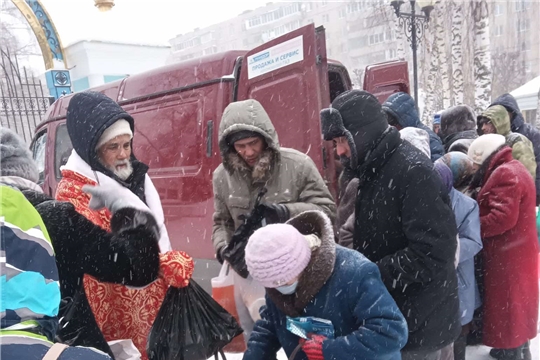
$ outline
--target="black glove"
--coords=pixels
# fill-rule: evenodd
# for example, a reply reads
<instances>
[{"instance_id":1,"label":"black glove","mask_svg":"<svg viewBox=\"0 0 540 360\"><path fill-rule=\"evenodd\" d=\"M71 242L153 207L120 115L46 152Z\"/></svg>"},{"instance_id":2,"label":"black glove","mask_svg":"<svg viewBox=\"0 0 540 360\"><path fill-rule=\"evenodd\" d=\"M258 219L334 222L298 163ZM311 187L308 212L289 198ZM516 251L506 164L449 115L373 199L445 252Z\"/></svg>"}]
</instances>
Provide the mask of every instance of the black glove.
<instances>
[{"instance_id":1,"label":"black glove","mask_svg":"<svg viewBox=\"0 0 540 360\"><path fill-rule=\"evenodd\" d=\"M238 235L233 235L231 241L228 246L224 247L221 253L221 258L229 263L235 272L244 278L247 278L249 275L245 261L245 248L247 244L247 241L239 241L234 237Z\"/></svg>"},{"instance_id":2,"label":"black glove","mask_svg":"<svg viewBox=\"0 0 540 360\"><path fill-rule=\"evenodd\" d=\"M290 218L290 214L289 210L285 205L281 204L273 204L263 203L258 206L262 211L266 220L267 224L285 223Z\"/></svg>"}]
</instances>

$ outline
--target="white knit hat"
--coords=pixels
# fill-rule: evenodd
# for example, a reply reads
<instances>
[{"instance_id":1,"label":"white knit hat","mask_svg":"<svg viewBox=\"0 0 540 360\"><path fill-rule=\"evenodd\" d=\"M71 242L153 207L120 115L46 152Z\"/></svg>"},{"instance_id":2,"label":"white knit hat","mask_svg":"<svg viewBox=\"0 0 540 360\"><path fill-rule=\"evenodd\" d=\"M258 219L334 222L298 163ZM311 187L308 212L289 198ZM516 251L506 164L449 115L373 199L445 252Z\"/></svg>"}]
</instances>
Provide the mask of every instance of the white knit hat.
<instances>
[{"instance_id":1,"label":"white knit hat","mask_svg":"<svg viewBox=\"0 0 540 360\"><path fill-rule=\"evenodd\" d=\"M307 266L311 258L311 251L310 246L303 235L294 227L288 224L271 224L259 229L249 238L248 243L245 249L245 259L248 270L252 277L266 288L275 288L285 285L292 280L298 277L304 270Z\"/></svg>"},{"instance_id":2,"label":"white knit hat","mask_svg":"<svg viewBox=\"0 0 540 360\"><path fill-rule=\"evenodd\" d=\"M476 164L480 165L491 155L500 147L506 143L506 140L504 136L497 134L487 134L481 136L473 141L468 150L468 155L472 160Z\"/></svg>"},{"instance_id":3,"label":"white knit hat","mask_svg":"<svg viewBox=\"0 0 540 360\"><path fill-rule=\"evenodd\" d=\"M104 131L98 142L96 146L96 150L109 141L120 135L129 135L132 139L133 133L130 126L129 122L123 119L120 119L113 124Z\"/></svg>"}]
</instances>

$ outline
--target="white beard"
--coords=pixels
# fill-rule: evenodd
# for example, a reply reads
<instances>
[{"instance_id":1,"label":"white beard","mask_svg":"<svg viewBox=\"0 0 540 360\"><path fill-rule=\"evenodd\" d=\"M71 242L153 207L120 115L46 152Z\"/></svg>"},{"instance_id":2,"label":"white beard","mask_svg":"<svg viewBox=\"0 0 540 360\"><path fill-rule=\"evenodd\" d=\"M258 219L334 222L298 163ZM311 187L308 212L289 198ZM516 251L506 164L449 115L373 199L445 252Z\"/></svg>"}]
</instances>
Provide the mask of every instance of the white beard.
<instances>
[{"instance_id":1,"label":"white beard","mask_svg":"<svg viewBox=\"0 0 540 360\"><path fill-rule=\"evenodd\" d=\"M119 161L111 168L110 169L117 177L124 181L128 179L131 175L133 171L133 167L132 166L131 161L127 160L123 161ZM118 165L126 165L126 166L120 169L117 168Z\"/></svg>"}]
</instances>

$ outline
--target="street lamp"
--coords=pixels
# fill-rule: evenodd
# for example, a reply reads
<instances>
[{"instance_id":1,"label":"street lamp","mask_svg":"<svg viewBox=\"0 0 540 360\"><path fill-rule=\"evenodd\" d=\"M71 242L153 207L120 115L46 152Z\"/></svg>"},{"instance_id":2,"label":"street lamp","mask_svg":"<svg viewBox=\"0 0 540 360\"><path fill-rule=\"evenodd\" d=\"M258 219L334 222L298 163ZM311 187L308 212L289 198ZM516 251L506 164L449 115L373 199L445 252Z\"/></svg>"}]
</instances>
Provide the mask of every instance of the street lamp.
<instances>
[{"instance_id":1,"label":"street lamp","mask_svg":"<svg viewBox=\"0 0 540 360\"><path fill-rule=\"evenodd\" d=\"M430 14L434 8L433 1L409 0L411 11L410 13L400 11L401 5L406 2L402 0L394 0L389 3L394 9L400 25L404 28L404 32L407 39L410 42L413 54L414 101L418 107L418 87L417 50L418 44L423 36L425 28L427 28L430 16ZM424 15L416 13L416 5L417 1Z\"/></svg>"},{"instance_id":2,"label":"street lamp","mask_svg":"<svg viewBox=\"0 0 540 360\"><path fill-rule=\"evenodd\" d=\"M95 1L95 5L101 12L105 12L110 11L115 4L114 5L114 0L93 0Z\"/></svg>"}]
</instances>

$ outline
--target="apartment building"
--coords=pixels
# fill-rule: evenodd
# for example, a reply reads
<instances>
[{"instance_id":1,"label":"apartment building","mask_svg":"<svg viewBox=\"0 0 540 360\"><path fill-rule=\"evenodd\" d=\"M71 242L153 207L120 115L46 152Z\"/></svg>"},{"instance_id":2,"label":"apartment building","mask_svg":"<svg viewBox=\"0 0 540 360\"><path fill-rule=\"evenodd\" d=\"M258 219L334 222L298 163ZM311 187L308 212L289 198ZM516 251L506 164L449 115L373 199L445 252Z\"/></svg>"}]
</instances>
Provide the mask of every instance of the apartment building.
<instances>
[{"instance_id":1,"label":"apartment building","mask_svg":"<svg viewBox=\"0 0 540 360\"><path fill-rule=\"evenodd\" d=\"M202 29L196 29L190 33L178 35L170 41L172 52L169 62L178 62L214 53L235 49L252 49L270 40L310 23L325 27L328 57L343 62L350 70L361 69L370 64L396 58L396 46L390 7L382 0L364 0L362 1L333 1L269 3L262 7L246 11L234 18Z\"/></svg>"},{"instance_id":2,"label":"apartment building","mask_svg":"<svg viewBox=\"0 0 540 360\"><path fill-rule=\"evenodd\" d=\"M380 0L323 1L276 2L244 12L236 17L208 27L177 36L169 41L173 52L168 62L176 62L233 49L251 49L265 42L310 23L325 27L326 31L328 57L342 62L349 70L354 83L359 83L358 77L367 65L397 58L397 44L394 23L395 15L388 1ZM540 41L538 37L540 30L540 2L531 0L488 0L490 15L490 35L494 75L494 93L508 91L540 74ZM465 8L466 24L463 35L464 41L464 52L469 52L472 38L468 37L472 14ZM405 42L403 46L410 57L410 46ZM464 67L473 65L472 61L466 60ZM470 73L470 69L464 69L464 73Z\"/></svg>"},{"instance_id":3,"label":"apartment building","mask_svg":"<svg viewBox=\"0 0 540 360\"><path fill-rule=\"evenodd\" d=\"M495 1L491 3L490 20L490 40L492 55L492 63L494 74L494 95L510 91L540 75L540 41L538 37L540 33L540 2L529 0L518 0L514 1Z\"/></svg>"}]
</instances>

